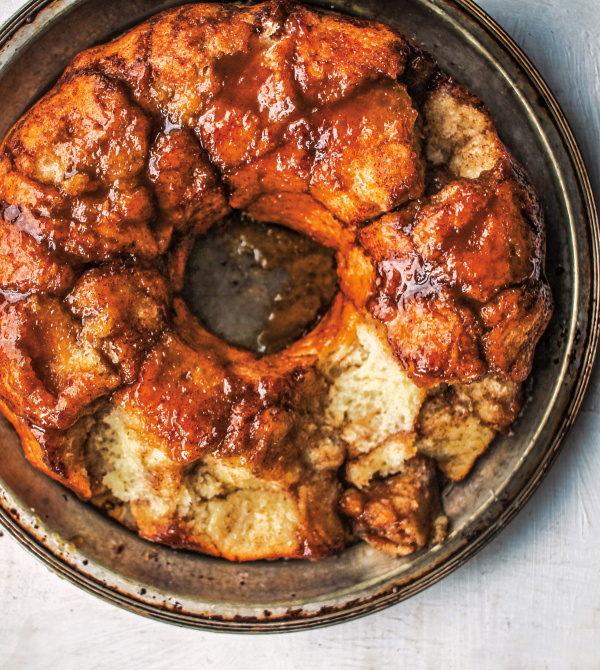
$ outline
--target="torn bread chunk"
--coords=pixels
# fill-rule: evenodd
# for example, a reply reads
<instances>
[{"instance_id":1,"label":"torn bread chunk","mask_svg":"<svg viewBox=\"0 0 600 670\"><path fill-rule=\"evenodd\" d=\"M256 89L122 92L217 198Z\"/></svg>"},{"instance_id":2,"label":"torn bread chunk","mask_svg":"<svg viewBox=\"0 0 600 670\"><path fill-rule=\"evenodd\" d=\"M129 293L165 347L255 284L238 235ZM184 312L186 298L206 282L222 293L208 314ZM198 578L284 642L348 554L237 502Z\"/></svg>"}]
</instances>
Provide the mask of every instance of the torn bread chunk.
<instances>
[{"instance_id":1,"label":"torn bread chunk","mask_svg":"<svg viewBox=\"0 0 600 670\"><path fill-rule=\"evenodd\" d=\"M403 556L425 547L430 543L441 541L445 535L447 522L441 511L439 490L435 485L436 470L433 461L422 457L416 457L405 463L404 473L376 481L363 490L349 489L342 496L340 506L343 513L351 520L353 530L359 537L380 550L398 556Z\"/></svg>"},{"instance_id":2,"label":"torn bread chunk","mask_svg":"<svg viewBox=\"0 0 600 670\"><path fill-rule=\"evenodd\" d=\"M480 101L463 88L452 82L443 82L430 95L424 107L426 123L426 158L432 165L447 165L455 178L478 178L484 171L491 170L505 154L505 150L497 134L489 112Z\"/></svg>"},{"instance_id":3,"label":"torn bread chunk","mask_svg":"<svg viewBox=\"0 0 600 670\"><path fill-rule=\"evenodd\" d=\"M481 382L449 386L439 385L425 402L418 419L415 447L418 453L435 459L443 473L452 480L458 481L464 478L472 468L475 461L488 447L499 430L505 433L516 418L522 403L521 385L508 380L489 378Z\"/></svg>"},{"instance_id":4,"label":"torn bread chunk","mask_svg":"<svg viewBox=\"0 0 600 670\"><path fill-rule=\"evenodd\" d=\"M140 534L153 540L238 561L286 557L318 558L340 551L343 540L343 529L334 508L339 494L331 472L311 470L299 462L289 469L288 478L276 479L241 458L217 458L208 455L188 467L175 462L146 435L136 419L118 407L112 407L92 431L87 446L87 462L95 493L100 503L108 492L119 502L128 504Z\"/></svg>"},{"instance_id":5,"label":"torn bread chunk","mask_svg":"<svg viewBox=\"0 0 600 670\"><path fill-rule=\"evenodd\" d=\"M339 438L346 446L348 458L345 475L351 483L360 486L365 485L375 474L388 475L399 471L405 459L411 457L416 453L413 447L413 427L427 393L412 382L390 351L384 335L374 320L354 312L352 319L353 336L346 346L339 349L328 359L324 368L325 376L331 383L326 411L327 423L338 432Z\"/></svg>"}]
</instances>

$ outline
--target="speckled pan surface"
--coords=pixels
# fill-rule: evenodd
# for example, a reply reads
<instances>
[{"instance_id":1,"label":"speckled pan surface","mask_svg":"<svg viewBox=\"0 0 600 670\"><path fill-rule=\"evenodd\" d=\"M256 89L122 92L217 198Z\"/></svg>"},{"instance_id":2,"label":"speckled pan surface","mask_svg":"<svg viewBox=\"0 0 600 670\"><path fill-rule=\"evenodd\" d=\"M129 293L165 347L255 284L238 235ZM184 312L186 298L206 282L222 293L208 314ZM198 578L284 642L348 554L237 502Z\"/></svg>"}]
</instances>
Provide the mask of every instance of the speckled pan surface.
<instances>
[{"instance_id":1,"label":"speckled pan surface","mask_svg":"<svg viewBox=\"0 0 600 670\"><path fill-rule=\"evenodd\" d=\"M545 210L548 241L547 272L555 298L555 314L538 348L529 392L531 397L511 436L498 440L465 482L445 489L445 506L453 527L445 544L407 559L392 559L360 544L337 558L318 563L285 562L234 564L146 543L107 519L26 463L15 434L5 421L0 422L0 521L29 549L60 574L93 593L142 614L188 626L218 630L261 632L315 627L354 618L397 602L432 584L466 560L506 524L523 505L550 466L577 411L590 373L598 332L598 227L585 169L564 118L539 76L509 39L473 3L414 0L369 0L361 2L337 2L327 7L387 21L412 36L434 53L444 68L483 99L491 109L502 138L528 170ZM4 135L17 118L51 85L74 54L127 28L173 3L156 0L61 0L30 3L0 31L0 135Z\"/></svg>"}]
</instances>

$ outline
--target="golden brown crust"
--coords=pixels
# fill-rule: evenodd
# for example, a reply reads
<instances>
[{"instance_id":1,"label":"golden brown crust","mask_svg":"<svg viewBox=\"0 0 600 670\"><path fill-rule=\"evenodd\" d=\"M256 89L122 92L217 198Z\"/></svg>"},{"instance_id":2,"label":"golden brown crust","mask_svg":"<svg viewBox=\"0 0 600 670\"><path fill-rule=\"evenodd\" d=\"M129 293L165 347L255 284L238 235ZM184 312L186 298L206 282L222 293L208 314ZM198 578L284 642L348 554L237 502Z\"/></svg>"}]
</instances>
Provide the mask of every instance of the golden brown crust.
<instances>
[{"instance_id":1,"label":"golden brown crust","mask_svg":"<svg viewBox=\"0 0 600 670\"><path fill-rule=\"evenodd\" d=\"M341 526L335 510L338 493L330 471L317 476L302 454L302 407L325 393L315 367L319 354L337 345L347 316L341 297L311 335L280 353L260 360L206 333L177 298L192 241L237 206L259 220L290 226L337 250L340 285L344 296L384 325L391 350L408 374L421 385L478 381L493 376L519 381L528 375L534 349L551 313L551 298L543 273L543 227L539 205L526 176L499 140L489 114L480 101L442 74L432 57L399 32L387 26L274 0L250 7L215 4L189 5L159 14L126 35L80 54L53 88L14 127L0 147L0 397L5 411L22 436L28 459L86 498L92 492L81 457L84 419L104 401L123 408L138 422L139 433L173 462L171 475L205 457L242 459L265 479L285 481L304 531L279 555L320 557L341 549ZM133 512L145 537L241 559L232 549L210 547L210 542L141 506ZM360 532L398 553L424 544L424 516L404 541L383 526ZM432 479L429 466L416 460L414 494L420 496ZM392 509L400 510L406 478L389 484Z\"/></svg>"},{"instance_id":2,"label":"golden brown crust","mask_svg":"<svg viewBox=\"0 0 600 670\"><path fill-rule=\"evenodd\" d=\"M299 5L294 7L288 20L289 29L295 43L294 64L294 76L306 98L313 103L327 104L346 97L365 83L383 78L396 79L402 75L408 57L409 49L407 38L388 26L377 22L332 14L323 14Z\"/></svg>"},{"instance_id":3,"label":"golden brown crust","mask_svg":"<svg viewBox=\"0 0 600 670\"><path fill-rule=\"evenodd\" d=\"M322 111L314 120L316 131L315 155L311 170L310 193L336 217L346 223L353 225L373 218L421 195L424 189L424 168L415 146L417 142L415 128L417 113L403 85L384 80L358 93L352 99L342 101Z\"/></svg>"},{"instance_id":4,"label":"golden brown crust","mask_svg":"<svg viewBox=\"0 0 600 670\"><path fill-rule=\"evenodd\" d=\"M370 292L369 308L372 314L386 325L390 345L415 380L426 385L440 381L449 383L474 381L491 374L501 374L515 381L523 381L530 372L534 348L551 315L552 302L543 272L543 227L539 205L531 187L522 171L502 146L491 168L476 178L451 179L448 184L431 195L383 217L360 232L359 241L376 274Z\"/></svg>"},{"instance_id":5,"label":"golden brown crust","mask_svg":"<svg viewBox=\"0 0 600 670\"><path fill-rule=\"evenodd\" d=\"M68 430L43 429L15 414L4 402L0 401L0 409L4 415L12 424L20 437L24 452L29 462L34 466L59 482L66 485L80 497L86 499L90 497L92 493L88 476L83 459L83 452L82 445L94 420L89 416L83 416Z\"/></svg>"},{"instance_id":6,"label":"golden brown crust","mask_svg":"<svg viewBox=\"0 0 600 670\"><path fill-rule=\"evenodd\" d=\"M202 234L212 225L223 218L229 211L227 199L217 171L213 168L198 142L191 133L181 130L175 130L167 134L162 133L158 135L150 151L148 173L151 182L153 183L161 214L161 223L165 230L164 234L168 242L172 230L185 233Z\"/></svg>"},{"instance_id":7,"label":"golden brown crust","mask_svg":"<svg viewBox=\"0 0 600 670\"><path fill-rule=\"evenodd\" d=\"M134 254L150 258L157 255L158 249L150 225L154 212L150 190L141 182L147 154L150 122L137 105L131 103L123 85L98 74L69 70L55 88L33 107L11 131L2 146L3 163L0 172L0 185L5 220L72 256L85 261L108 260L118 255Z\"/></svg>"},{"instance_id":8,"label":"golden brown crust","mask_svg":"<svg viewBox=\"0 0 600 670\"><path fill-rule=\"evenodd\" d=\"M122 380L94 349L81 339L81 326L68 311L60 300L54 297L34 295L14 303L5 302L0 307L0 389L4 401L14 413L42 428L67 429L75 422L91 403L115 389Z\"/></svg>"},{"instance_id":9,"label":"golden brown crust","mask_svg":"<svg viewBox=\"0 0 600 670\"><path fill-rule=\"evenodd\" d=\"M123 264L109 264L86 271L79 279L70 293L66 296L65 301L73 315L81 320L82 326L80 338L87 342L116 368L125 383L133 382L138 376L141 364L161 333L167 320L170 292L161 274L156 270L137 263Z\"/></svg>"},{"instance_id":10,"label":"golden brown crust","mask_svg":"<svg viewBox=\"0 0 600 670\"><path fill-rule=\"evenodd\" d=\"M0 264L0 284L6 291L22 294L38 291L42 291L50 293L61 293L68 289L75 280L75 272L73 268L64 262L60 255L46 246L39 244L32 235L14 225L9 221L0 221L0 256L3 260Z\"/></svg>"},{"instance_id":11,"label":"golden brown crust","mask_svg":"<svg viewBox=\"0 0 600 670\"><path fill-rule=\"evenodd\" d=\"M344 493L340 502L341 511L351 520L354 533L382 551L399 556L406 555L423 548L433 539L441 541L445 530L435 524L436 519L441 516L441 507L438 490L434 483L436 471L433 461L422 457L415 457L407 462L403 473L374 483L361 490L351 488Z\"/></svg>"}]
</instances>

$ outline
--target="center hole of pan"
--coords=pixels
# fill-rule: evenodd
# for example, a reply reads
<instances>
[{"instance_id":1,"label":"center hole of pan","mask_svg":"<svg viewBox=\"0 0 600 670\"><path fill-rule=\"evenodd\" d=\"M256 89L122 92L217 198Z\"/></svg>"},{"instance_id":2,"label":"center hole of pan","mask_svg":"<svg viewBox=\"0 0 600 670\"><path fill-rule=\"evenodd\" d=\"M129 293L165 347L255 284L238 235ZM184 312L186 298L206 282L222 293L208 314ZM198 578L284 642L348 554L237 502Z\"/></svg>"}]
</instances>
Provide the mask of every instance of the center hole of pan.
<instances>
[{"instance_id":1,"label":"center hole of pan","mask_svg":"<svg viewBox=\"0 0 600 670\"><path fill-rule=\"evenodd\" d=\"M222 225L216 226L196 241L187 263L183 296L191 310L209 330L233 345L243 347L261 355L278 352L303 336L313 328L327 311L338 289L335 254L329 249L296 232L281 226L256 221L239 212L233 212Z\"/></svg>"}]
</instances>

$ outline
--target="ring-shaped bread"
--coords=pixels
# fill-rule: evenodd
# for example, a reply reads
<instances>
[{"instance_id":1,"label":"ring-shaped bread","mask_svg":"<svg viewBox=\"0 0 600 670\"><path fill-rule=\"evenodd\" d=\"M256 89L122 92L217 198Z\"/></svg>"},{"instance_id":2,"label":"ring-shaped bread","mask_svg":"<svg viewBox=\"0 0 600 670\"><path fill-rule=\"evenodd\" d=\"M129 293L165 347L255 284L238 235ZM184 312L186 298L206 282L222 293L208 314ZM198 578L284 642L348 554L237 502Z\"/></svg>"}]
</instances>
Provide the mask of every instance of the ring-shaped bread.
<instances>
[{"instance_id":1,"label":"ring-shaped bread","mask_svg":"<svg viewBox=\"0 0 600 670\"><path fill-rule=\"evenodd\" d=\"M526 175L502 143L483 103L443 73L430 55L390 26L274 0L254 6L196 4L161 13L118 39L79 54L54 87L13 128L0 147L0 398L2 410L19 432L29 461L83 497L108 505L147 538L232 559L327 556L342 550L346 537L342 516L350 520L354 533L392 554L406 554L444 535L433 457L447 477L461 479L498 430L507 430L520 409L520 383L529 375L534 348L550 316L552 301L543 270L544 234L540 206ZM336 250L340 292L326 316L309 335L280 352L260 358L207 332L180 298L186 260L194 240L224 218L235 207L256 219L288 226Z\"/></svg>"}]
</instances>

